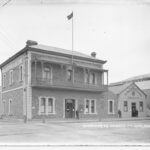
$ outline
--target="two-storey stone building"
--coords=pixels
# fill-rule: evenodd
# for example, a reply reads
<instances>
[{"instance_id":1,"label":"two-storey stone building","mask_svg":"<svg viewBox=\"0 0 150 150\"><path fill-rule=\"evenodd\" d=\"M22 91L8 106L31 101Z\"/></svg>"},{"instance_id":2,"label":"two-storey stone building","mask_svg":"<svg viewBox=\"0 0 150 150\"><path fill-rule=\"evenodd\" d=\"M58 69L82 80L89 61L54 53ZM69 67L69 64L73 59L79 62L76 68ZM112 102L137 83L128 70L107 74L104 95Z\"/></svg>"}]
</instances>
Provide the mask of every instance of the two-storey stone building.
<instances>
[{"instance_id":1,"label":"two-storey stone building","mask_svg":"<svg viewBox=\"0 0 150 150\"><path fill-rule=\"evenodd\" d=\"M80 118L90 119L94 119L103 118L107 112L104 107L107 103L107 97L106 95L108 87L107 85L104 85L104 73L107 73L106 80L108 77L108 70L103 69L103 65L107 62L96 58L93 52L91 57L81 53L48 46L41 45L36 42L32 41L27 41L27 45L21 50L4 62L0 66L2 73L2 93L1 110L4 115L9 115L14 116L18 118L23 118L23 116L27 116L28 119L41 118L42 115L44 115L48 118L76 118L76 110L80 111Z\"/></svg>"}]
</instances>

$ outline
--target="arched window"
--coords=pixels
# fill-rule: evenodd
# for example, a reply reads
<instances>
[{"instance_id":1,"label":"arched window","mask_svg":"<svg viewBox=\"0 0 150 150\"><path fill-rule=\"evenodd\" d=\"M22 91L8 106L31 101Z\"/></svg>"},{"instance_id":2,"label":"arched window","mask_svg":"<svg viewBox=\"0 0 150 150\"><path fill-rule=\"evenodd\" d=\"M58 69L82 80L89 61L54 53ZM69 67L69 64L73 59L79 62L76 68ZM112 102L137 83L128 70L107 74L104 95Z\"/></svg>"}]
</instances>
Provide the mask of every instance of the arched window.
<instances>
[{"instance_id":1,"label":"arched window","mask_svg":"<svg viewBox=\"0 0 150 150\"><path fill-rule=\"evenodd\" d=\"M13 82L13 70L10 70L9 73L9 84L11 85Z\"/></svg>"},{"instance_id":2,"label":"arched window","mask_svg":"<svg viewBox=\"0 0 150 150\"><path fill-rule=\"evenodd\" d=\"M23 79L23 66L21 64L19 67L19 81L22 81Z\"/></svg>"}]
</instances>

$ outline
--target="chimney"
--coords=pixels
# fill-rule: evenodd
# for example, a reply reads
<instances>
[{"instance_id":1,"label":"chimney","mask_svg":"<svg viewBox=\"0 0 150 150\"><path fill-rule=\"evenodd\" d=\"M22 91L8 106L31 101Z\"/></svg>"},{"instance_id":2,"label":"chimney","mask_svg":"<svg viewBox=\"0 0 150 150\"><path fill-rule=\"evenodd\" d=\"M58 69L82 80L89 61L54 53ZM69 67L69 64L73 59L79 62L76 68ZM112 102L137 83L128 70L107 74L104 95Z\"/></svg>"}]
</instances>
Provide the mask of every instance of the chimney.
<instances>
[{"instance_id":1,"label":"chimney","mask_svg":"<svg viewBox=\"0 0 150 150\"><path fill-rule=\"evenodd\" d=\"M27 46L37 45L38 43L35 41L31 40L27 40L26 45Z\"/></svg>"},{"instance_id":2,"label":"chimney","mask_svg":"<svg viewBox=\"0 0 150 150\"><path fill-rule=\"evenodd\" d=\"M92 57L96 58L96 52L92 52L91 55Z\"/></svg>"}]
</instances>

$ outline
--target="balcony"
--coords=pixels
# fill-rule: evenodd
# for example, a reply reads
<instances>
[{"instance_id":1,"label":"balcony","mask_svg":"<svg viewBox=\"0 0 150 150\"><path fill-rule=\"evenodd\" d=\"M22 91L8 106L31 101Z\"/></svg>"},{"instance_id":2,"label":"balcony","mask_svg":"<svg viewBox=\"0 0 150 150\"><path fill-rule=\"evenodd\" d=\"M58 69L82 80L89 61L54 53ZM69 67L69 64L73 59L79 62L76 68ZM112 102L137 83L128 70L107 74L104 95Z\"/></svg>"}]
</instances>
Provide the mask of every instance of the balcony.
<instances>
[{"instance_id":1,"label":"balcony","mask_svg":"<svg viewBox=\"0 0 150 150\"><path fill-rule=\"evenodd\" d=\"M33 87L38 87L49 88L64 89L73 90L86 91L99 92L103 91L107 91L107 85L98 85L90 84L82 82L81 82L74 80L74 82L72 81L63 81L51 79L37 78L32 78L31 85Z\"/></svg>"}]
</instances>

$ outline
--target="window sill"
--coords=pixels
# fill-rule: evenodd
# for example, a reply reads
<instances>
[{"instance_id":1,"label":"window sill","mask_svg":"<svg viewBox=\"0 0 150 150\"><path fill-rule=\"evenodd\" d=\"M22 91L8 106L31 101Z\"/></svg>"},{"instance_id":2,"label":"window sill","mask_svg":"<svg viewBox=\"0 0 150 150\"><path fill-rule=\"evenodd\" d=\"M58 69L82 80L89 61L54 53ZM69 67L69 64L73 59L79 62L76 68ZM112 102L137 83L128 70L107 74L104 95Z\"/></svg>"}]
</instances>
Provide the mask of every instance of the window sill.
<instances>
[{"instance_id":1,"label":"window sill","mask_svg":"<svg viewBox=\"0 0 150 150\"><path fill-rule=\"evenodd\" d=\"M50 113L37 113L40 115L55 115L56 113L57 112L54 112Z\"/></svg>"},{"instance_id":2,"label":"window sill","mask_svg":"<svg viewBox=\"0 0 150 150\"><path fill-rule=\"evenodd\" d=\"M115 113L113 111L112 113L108 112L108 115L115 115Z\"/></svg>"},{"instance_id":3,"label":"window sill","mask_svg":"<svg viewBox=\"0 0 150 150\"><path fill-rule=\"evenodd\" d=\"M97 86L99 84L95 83L89 83L85 82L86 85L90 85Z\"/></svg>"},{"instance_id":4,"label":"window sill","mask_svg":"<svg viewBox=\"0 0 150 150\"><path fill-rule=\"evenodd\" d=\"M83 113L86 115L97 115L97 112L93 113Z\"/></svg>"},{"instance_id":5,"label":"window sill","mask_svg":"<svg viewBox=\"0 0 150 150\"><path fill-rule=\"evenodd\" d=\"M55 112L51 112L53 113L49 113L46 115L55 115L57 113Z\"/></svg>"}]
</instances>

